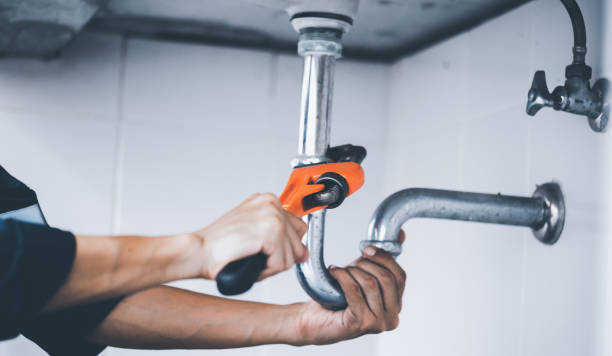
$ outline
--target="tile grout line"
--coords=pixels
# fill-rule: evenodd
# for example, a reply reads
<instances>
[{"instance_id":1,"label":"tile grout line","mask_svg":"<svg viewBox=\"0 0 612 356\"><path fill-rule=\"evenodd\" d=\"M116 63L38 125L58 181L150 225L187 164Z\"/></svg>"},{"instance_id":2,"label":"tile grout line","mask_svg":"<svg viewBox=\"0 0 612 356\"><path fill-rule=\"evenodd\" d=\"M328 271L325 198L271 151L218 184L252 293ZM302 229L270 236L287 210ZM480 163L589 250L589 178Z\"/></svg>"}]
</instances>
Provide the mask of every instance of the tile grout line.
<instances>
[{"instance_id":1,"label":"tile grout line","mask_svg":"<svg viewBox=\"0 0 612 356\"><path fill-rule=\"evenodd\" d=\"M602 263L600 280L604 281L600 295L603 300L600 303L603 310L602 316L603 320L600 323L600 331L598 337L598 342L599 348L595 353L599 355L607 355L612 353L612 344L606 336L611 329L612 309L609 299L612 289L605 281L608 280L612 270L612 264L609 257L612 251L612 245L609 237L603 244L603 252L600 253L600 258L604 260ZM610 76L612 73L612 45L609 44L612 39L612 25L604 20L608 16L612 17L612 0L606 0L603 5L602 18L603 30L601 43L604 44L600 55L602 76ZM611 226L609 222L612 214L610 203L609 202L607 215L608 219L603 218L603 228L607 236L612 236ZM604 161L609 163L612 150L612 142L609 137L603 145L604 153ZM610 178L612 171L610 164L605 164L604 175ZM612 203L612 191L608 191L608 201Z\"/></svg>"},{"instance_id":2,"label":"tile grout line","mask_svg":"<svg viewBox=\"0 0 612 356\"><path fill-rule=\"evenodd\" d=\"M390 119L391 112L390 108L391 100L391 95L390 95L392 83L392 72L394 68L394 64L385 66L384 73L384 78L382 114L382 122L383 128L381 132L383 157L382 166L383 175L382 184L382 191L385 195L391 185L389 181L390 172L388 171L390 164L388 156L389 152L389 131L391 123L391 117ZM376 338L373 346L376 354L382 354L384 350L380 338Z\"/></svg>"},{"instance_id":3,"label":"tile grout line","mask_svg":"<svg viewBox=\"0 0 612 356\"><path fill-rule=\"evenodd\" d=\"M384 80L385 82L384 89L383 118L384 122L382 132L382 149L383 155L382 170L384 173L382 181L383 189L383 193L386 193L392 185L389 178L390 174L389 169L391 165L389 161L390 145L391 138L390 132L392 123L391 116L391 106L392 98L391 94L394 84L393 75L395 71L395 64L390 64L385 69L385 76Z\"/></svg>"},{"instance_id":4,"label":"tile grout line","mask_svg":"<svg viewBox=\"0 0 612 356\"><path fill-rule=\"evenodd\" d=\"M521 260L521 279L520 294L519 311L518 332L517 355L522 356L524 349L524 330L523 326L525 321L526 299L526 287L527 265L527 248L529 235L523 237ZM529 188L532 172L533 157L532 153L533 135L531 121L527 125L527 154L526 158L527 172L525 179L525 183L528 189ZM531 16L531 29L532 37L530 49L530 71L534 73L535 53L535 40L533 35L535 32L535 15L532 9Z\"/></svg>"},{"instance_id":5,"label":"tile grout line","mask_svg":"<svg viewBox=\"0 0 612 356\"><path fill-rule=\"evenodd\" d=\"M117 116L114 147L115 146L114 154L112 192L111 233L116 234L120 233L123 181L124 149L125 149L123 120L125 85L128 38L122 35L121 39L120 60L117 105Z\"/></svg>"}]
</instances>

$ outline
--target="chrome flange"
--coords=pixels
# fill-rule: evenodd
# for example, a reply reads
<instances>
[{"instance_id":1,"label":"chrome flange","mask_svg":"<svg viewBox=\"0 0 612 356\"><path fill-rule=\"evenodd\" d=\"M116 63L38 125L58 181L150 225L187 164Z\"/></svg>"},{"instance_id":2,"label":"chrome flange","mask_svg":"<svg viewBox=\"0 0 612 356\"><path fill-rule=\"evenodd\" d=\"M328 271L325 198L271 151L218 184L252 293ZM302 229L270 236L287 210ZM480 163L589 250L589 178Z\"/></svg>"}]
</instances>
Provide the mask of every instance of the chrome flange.
<instances>
[{"instance_id":1,"label":"chrome flange","mask_svg":"<svg viewBox=\"0 0 612 356\"><path fill-rule=\"evenodd\" d=\"M543 243L549 245L555 244L559 239L564 227L566 207L563 194L560 187L557 183L548 183L539 185L533 195L534 198L542 198L547 206L547 215L542 226L533 229L533 233L536 238Z\"/></svg>"}]
</instances>

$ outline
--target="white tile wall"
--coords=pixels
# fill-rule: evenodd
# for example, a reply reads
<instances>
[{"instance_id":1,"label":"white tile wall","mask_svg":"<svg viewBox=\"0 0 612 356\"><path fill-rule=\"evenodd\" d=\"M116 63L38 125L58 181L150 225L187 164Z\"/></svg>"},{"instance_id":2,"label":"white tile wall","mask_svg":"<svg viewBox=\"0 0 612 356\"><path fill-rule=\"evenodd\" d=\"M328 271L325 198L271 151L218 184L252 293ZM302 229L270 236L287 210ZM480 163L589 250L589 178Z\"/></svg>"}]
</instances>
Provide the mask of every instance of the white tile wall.
<instances>
[{"instance_id":1,"label":"white tile wall","mask_svg":"<svg viewBox=\"0 0 612 356\"><path fill-rule=\"evenodd\" d=\"M609 79L612 75L612 20L612 0L604 0L604 8L602 12L603 22L602 40L603 46L602 50L603 56L603 60L602 73ZM601 327L598 333L599 338L603 341L601 346L602 354L607 355L612 354L612 340L609 336L612 331L612 302L609 300L612 295L612 284L606 283L604 284L603 302L605 309L601 316L602 320L600 320ZM603 228L606 232L606 236L612 236L612 204L612 191L607 186L607 182L601 182L605 185L601 189L607 191L608 203L607 208L603 213ZM612 245L608 239L604 249L602 248L600 256L606 263L605 273L602 279L609 282L612 275L612 264L609 257L612 256ZM604 148L605 176L608 177L612 176L612 137L608 136L604 144Z\"/></svg>"},{"instance_id":2,"label":"white tile wall","mask_svg":"<svg viewBox=\"0 0 612 356\"><path fill-rule=\"evenodd\" d=\"M526 95L535 69L545 69L549 75L549 88L563 83L564 68L571 60L571 27L564 9L557 1L535 1L473 30L396 63L391 72L387 155L386 188L397 189L415 185L449 187L475 191L502 192L507 194L530 195L536 184L552 180L559 181L564 188L568 209L566 229L559 243L553 247L542 246L526 230L443 222L410 222L406 227L409 236L406 246L407 253L400 257L415 288L408 288L401 326L397 332L381 335L378 349L381 355L391 355L400 348L407 354L432 355L600 355L603 341L600 332L603 309L603 249L608 236L603 223L608 203L604 182L608 181L602 149L606 136L592 133L584 119L543 110L535 119L524 114ZM590 63L600 74L601 2L581 2L588 23Z\"/></svg>"},{"instance_id":3,"label":"white tile wall","mask_svg":"<svg viewBox=\"0 0 612 356\"><path fill-rule=\"evenodd\" d=\"M608 252L606 216L610 211L606 193L611 170L602 147L612 147L609 137L591 133L585 120L545 110L532 119L524 114L525 97L535 69L546 69L551 87L562 83L564 68L571 58L571 28L563 9L557 1L538 0L390 66L341 60L337 66L331 142L364 144L368 149L366 186L339 209L329 212L326 259L335 264L347 263L357 255L357 242L365 236L367 223L374 207L390 192L416 186L529 195L537 183L555 179L563 185L568 205L567 228L558 246L542 247L525 229L452 222L414 221L405 226L408 236L404 254L398 258L409 274L401 326L394 332L323 347L268 346L241 350L209 351L205 354L282 355L332 354L413 355L604 355L604 263ZM0 60L0 163L37 190L51 224L80 232L161 234L197 228L205 225L255 191L281 192L289 173L289 160L296 151L302 63L296 56L243 50L132 39L124 42L118 37L88 34L80 37L59 61ZM287 303L306 298L291 271L261 283L242 298ZM601 2L581 1L589 29L589 61L600 74ZM39 351L22 338L0 344L0 355L41 355ZM216 293L213 283L195 280L175 284L201 292ZM105 356L148 354L143 351L107 349ZM201 354L197 351L172 351L163 355Z\"/></svg>"}]
</instances>

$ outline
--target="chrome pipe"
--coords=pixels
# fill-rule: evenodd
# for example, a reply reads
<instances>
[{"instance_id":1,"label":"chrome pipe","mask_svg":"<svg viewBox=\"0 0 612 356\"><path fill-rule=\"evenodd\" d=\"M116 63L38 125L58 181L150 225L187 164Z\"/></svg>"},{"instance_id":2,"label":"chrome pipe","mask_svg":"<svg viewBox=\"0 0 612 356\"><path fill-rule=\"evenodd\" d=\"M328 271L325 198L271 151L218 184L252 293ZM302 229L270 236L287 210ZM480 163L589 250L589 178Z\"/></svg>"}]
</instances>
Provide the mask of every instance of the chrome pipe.
<instances>
[{"instance_id":1,"label":"chrome pipe","mask_svg":"<svg viewBox=\"0 0 612 356\"><path fill-rule=\"evenodd\" d=\"M555 183L547 183L537 187L532 197L504 196L500 194L484 194L442 190L414 188L400 191L393 194L383 201L376 210L371 220L368 231L369 240L361 241L361 251L367 246L374 246L382 249L395 256L401 254L401 246L397 239L400 230L403 224L413 218L427 218L456 220L528 227L532 229L534 236L543 243L551 245L557 242L564 227L565 213L565 207L563 195L559 185Z\"/></svg>"},{"instance_id":2,"label":"chrome pipe","mask_svg":"<svg viewBox=\"0 0 612 356\"><path fill-rule=\"evenodd\" d=\"M335 63L341 52L341 32L333 30L311 28L302 32L298 44L298 53L304 57L304 68L302 92L298 155L293 162L294 167L332 161L325 155L330 142L330 121ZM308 230L302 241L308 249L310 254L309 259L305 262L296 266L298 280L305 291L315 300L327 308L332 309L341 309L347 306L344 296L336 281L331 276L328 271L323 258L325 221L326 210L321 210L305 217L304 221L308 224Z\"/></svg>"},{"instance_id":3,"label":"chrome pipe","mask_svg":"<svg viewBox=\"0 0 612 356\"><path fill-rule=\"evenodd\" d=\"M330 118L335 64L336 59L334 55L320 54L311 54L304 57L304 73L303 77L298 154L296 158L301 165L324 163L330 161L325 155L330 143L330 132L331 122Z\"/></svg>"}]
</instances>

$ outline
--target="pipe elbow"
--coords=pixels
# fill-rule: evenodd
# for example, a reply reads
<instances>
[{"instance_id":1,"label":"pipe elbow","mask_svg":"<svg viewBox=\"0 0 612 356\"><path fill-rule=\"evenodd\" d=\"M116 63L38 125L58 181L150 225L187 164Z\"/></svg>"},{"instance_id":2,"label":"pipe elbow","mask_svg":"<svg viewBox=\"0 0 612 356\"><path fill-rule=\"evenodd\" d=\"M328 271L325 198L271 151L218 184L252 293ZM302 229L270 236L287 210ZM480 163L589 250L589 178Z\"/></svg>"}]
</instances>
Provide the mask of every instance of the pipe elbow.
<instances>
[{"instance_id":1,"label":"pipe elbow","mask_svg":"<svg viewBox=\"0 0 612 356\"><path fill-rule=\"evenodd\" d=\"M368 228L368 234L369 240L362 240L360 246L361 251L368 246L373 246L386 251L395 257L402 253L402 246L397 239L403 224L412 218L418 216L419 208L423 206L418 202L423 200L426 196L426 190L418 188L411 188L396 192L387 197L376 209L370 221Z\"/></svg>"}]
</instances>

